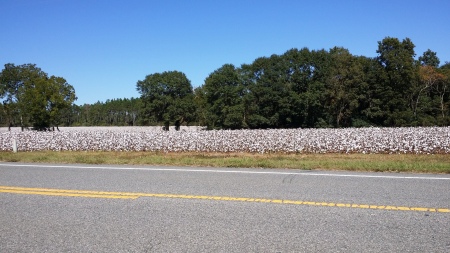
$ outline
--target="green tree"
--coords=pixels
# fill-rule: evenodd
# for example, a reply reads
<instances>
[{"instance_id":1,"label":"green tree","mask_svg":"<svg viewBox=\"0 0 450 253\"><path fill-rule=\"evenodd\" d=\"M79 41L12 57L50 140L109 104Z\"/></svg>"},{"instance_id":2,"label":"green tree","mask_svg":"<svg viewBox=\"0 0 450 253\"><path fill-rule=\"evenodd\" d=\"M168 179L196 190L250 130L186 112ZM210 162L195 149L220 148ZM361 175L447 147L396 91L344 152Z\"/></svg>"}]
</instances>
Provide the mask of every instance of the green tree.
<instances>
[{"instance_id":1,"label":"green tree","mask_svg":"<svg viewBox=\"0 0 450 253\"><path fill-rule=\"evenodd\" d=\"M68 84L64 78L52 76L47 80L47 84L49 88L49 93L46 108L46 112L49 113L50 125L57 127L63 123L63 119L68 110L72 107L73 102L77 99L73 85Z\"/></svg>"},{"instance_id":2,"label":"green tree","mask_svg":"<svg viewBox=\"0 0 450 253\"><path fill-rule=\"evenodd\" d=\"M163 123L167 130L171 122L178 125L194 120L195 109L193 101L193 91L191 83L184 73L176 71L167 71L169 72L158 73L147 75L145 79L137 82L137 89L141 96L143 107L144 124L148 124Z\"/></svg>"},{"instance_id":3,"label":"green tree","mask_svg":"<svg viewBox=\"0 0 450 253\"><path fill-rule=\"evenodd\" d=\"M16 66L13 64L9 63L4 65L4 68L0 74L0 96L3 100L4 109L8 119L8 127L19 125L23 128L28 123L27 120L28 112L23 108L21 94L26 89L25 85L29 85L39 79L47 78L47 74L33 64L27 64Z\"/></svg>"},{"instance_id":4,"label":"green tree","mask_svg":"<svg viewBox=\"0 0 450 253\"><path fill-rule=\"evenodd\" d=\"M285 90L289 93L282 95L290 98L287 104L291 106L285 111L290 113L287 118L291 121L286 123L282 126L293 127L326 127L330 126L328 111L325 111L327 82L329 81L331 59L330 58L330 53L325 50L309 50L307 47L300 50L293 48L282 55L283 66L282 73L280 70L278 75L281 77L283 72L287 73L284 83Z\"/></svg>"},{"instance_id":5,"label":"green tree","mask_svg":"<svg viewBox=\"0 0 450 253\"><path fill-rule=\"evenodd\" d=\"M24 88L20 90L21 103L19 105L22 111L26 111L34 128L38 130L45 130L52 126L58 128L62 121L64 110L70 108L72 104L76 99L74 88L66 82L64 78L52 76L49 78L44 78L38 79L31 83L27 84Z\"/></svg>"},{"instance_id":6,"label":"green tree","mask_svg":"<svg viewBox=\"0 0 450 253\"><path fill-rule=\"evenodd\" d=\"M362 67L357 58L350 54L348 50L340 47L336 47L330 50L331 63L330 74L327 83L326 102L324 106L328 111L328 113L331 117L331 124L337 127L348 127L352 125L352 118L354 115L356 110L359 106L360 90L360 85L364 85L364 75L362 71Z\"/></svg>"},{"instance_id":7,"label":"green tree","mask_svg":"<svg viewBox=\"0 0 450 253\"><path fill-rule=\"evenodd\" d=\"M195 114L196 118L195 120L197 124L198 125L203 126L207 126L208 124L209 115L208 108L208 104L204 90L204 86L200 86L194 89L194 94Z\"/></svg>"},{"instance_id":8,"label":"green tree","mask_svg":"<svg viewBox=\"0 0 450 253\"><path fill-rule=\"evenodd\" d=\"M446 62L444 65L439 68L440 78L440 79L436 84L434 87L434 92L436 92L438 96L439 100L439 106L441 117L440 124L443 125L449 125L450 123L450 109L449 111L450 103L450 63Z\"/></svg>"},{"instance_id":9,"label":"green tree","mask_svg":"<svg viewBox=\"0 0 450 253\"><path fill-rule=\"evenodd\" d=\"M295 64L296 50L292 50L284 55L272 55L270 58L264 57L257 58L251 65L242 65L241 74L243 81L244 88L243 96L246 125L251 128L284 128L295 127L299 125L301 111L296 109L299 98L295 90L297 86L295 78L297 71Z\"/></svg>"},{"instance_id":10,"label":"green tree","mask_svg":"<svg viewBox=\"0 0 450 253\"><path fill-rule=\"evenodd\" d=\"M4 99L3 103L9 119L9 126L12 126L18 119L22 128L28 125L32 125L35 129L42 130L48 129L51 125L57 127L60 123L65 109L69 108L76 99L74 88L66 82L64 78L52 76L50 77L34 64L28 64L17 66L13 64L6 64L4 69L0 75L1 84L0 87L0 95Z\"/></svg>"},{"instance_id":11,"label":"green tree","mask_svg":"<svg viewBox=\"0 0 450 253\"><path fill-rule=\"evenodd\" d=\"M417 82L417 66L414 59L415 54L414 49L415 46L408 37L401 42L396 38L387 37L378 43L378 48L377 52L379 55L377 59L383 70L379 73L379 81L382 85L381 95L383 99L383 110L387 112L387 118L383 125L392 126L410 125L414 119L412 107L414 99L414 82Z\"/></svg>"},{"instance_id":12,"label":"green tree","mask_svg":"<svg viewBox=\"0 0 450 253\"><path fill-rule=\"evenodd\" d=\"M320 50L314 51L314 49L311 53L309 66L311 73L309 84L305 93L301 94L302 100L305 106L306 117L304 127L331 127L327 120L331 117L327 113L324 106L326 103L326 84L330 74L330 54L325 50Z\"/></svg>"},{"instance_id":13,"label":"green tree","mask_svg":"<svg viewBox=\"0 0 450 253\"><path fill-rule=\"evenodd\" d=\"M415 100L413 106L414 112L414 116L417 117L418 110L420 109L419 105L419 101L423 101L424 100L430 103L432 98L431 93L435 87L444 82L444 75L438 71L435 67L428 65L424 65L419 67L419 78L418 87L416 87L416 91ZM431 109L432 106L429 104L424 104L422 107L422 111L427 109ZM430 111L425 113L430 114Z\"/></svg>"},{"instance_id":14,"label":"green tree","mask_svg":"<svg viewBox=\"0 0 450 253\"><path fill-rule=\"evenodd\" d=\"M420 56L418 60L420 61L421 65L432 66L430 67L438 68L440 63L440 61L438 57L437 56L436 52L434 52L429 49L428 50L424 52L422 56Z\"/></svg>"},{"instance_id":15,"label":"green tree","mask_svg":"<svg viewBox=\"0 0 450 253\"><path fill-rule=\"evenodd\" d=\"M382 96L385 91L385 86L383 81L384 67L379 63L377 58L359 58L365 75L365 80L366 84L361 94L360 105L358 109L359 115L357 126L373 126L371 125L379 126L383 126L388 118L389 113L385 109L385 98Z\"/></svg>"},{"instance_id":16,"label":"green tree","mask_svg":"<svg viewBox=\"0 0 450 253\"><path fill-rule=\"evenodd\" d=\"M212 73L206 79L203 88L204 96L206 100L208 108L207 120L208 128L216 128L237 129L245 127L244 118L244 110L242 101L243 91L243 87L239 73L239 70L235 68L235 66L231 64L226 64Z\"/></svg>"}]
</instances>

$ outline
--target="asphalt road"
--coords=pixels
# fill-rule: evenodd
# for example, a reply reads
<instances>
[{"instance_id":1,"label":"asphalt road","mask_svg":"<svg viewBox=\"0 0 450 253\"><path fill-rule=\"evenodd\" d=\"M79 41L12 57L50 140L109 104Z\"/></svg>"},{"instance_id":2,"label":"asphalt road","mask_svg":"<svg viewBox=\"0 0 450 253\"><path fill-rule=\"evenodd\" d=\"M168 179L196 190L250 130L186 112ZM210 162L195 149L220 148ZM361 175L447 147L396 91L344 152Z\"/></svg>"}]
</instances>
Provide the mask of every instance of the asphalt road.
<instances>
[{"instance_id":1,"label":"asphalt road","mask_svg":"<svg viewBox=\"0 0 450 253\"><path fill-rule=\"evenodd\" d=\"M450 252L450 175L401 174L395 173L359 173L291 170L239 169L77 165L38 165L11 163L1 163L0 168L0 252Z\"/></svg>"}]
</instances>

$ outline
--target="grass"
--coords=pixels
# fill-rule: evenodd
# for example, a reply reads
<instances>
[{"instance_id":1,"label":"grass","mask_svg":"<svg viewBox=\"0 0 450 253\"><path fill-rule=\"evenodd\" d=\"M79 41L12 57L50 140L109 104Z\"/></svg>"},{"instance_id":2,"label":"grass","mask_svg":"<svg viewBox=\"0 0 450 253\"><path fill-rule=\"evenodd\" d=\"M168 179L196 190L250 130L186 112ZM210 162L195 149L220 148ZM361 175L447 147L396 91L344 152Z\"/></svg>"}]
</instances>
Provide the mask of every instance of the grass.
<instances>
[{"instance_id":1,"label":"grass","mask_svg":"<svg viewBox=\"0 0 450 253\"><path fill-rule=\"evenodd\" d=\"M0 152L0 161L7 162L52 163L102 164L135 165L160 165L187 166L249 168L282 168L312 170L336 170L359 171L394 172L435 173L443 173L450 174L450 154L419 155L409 154L259 154L237 153L175 153L153 152L64 152L42 151L40 152L21 152L17 153L5 152Z\"/></svg>"}]
</instances>

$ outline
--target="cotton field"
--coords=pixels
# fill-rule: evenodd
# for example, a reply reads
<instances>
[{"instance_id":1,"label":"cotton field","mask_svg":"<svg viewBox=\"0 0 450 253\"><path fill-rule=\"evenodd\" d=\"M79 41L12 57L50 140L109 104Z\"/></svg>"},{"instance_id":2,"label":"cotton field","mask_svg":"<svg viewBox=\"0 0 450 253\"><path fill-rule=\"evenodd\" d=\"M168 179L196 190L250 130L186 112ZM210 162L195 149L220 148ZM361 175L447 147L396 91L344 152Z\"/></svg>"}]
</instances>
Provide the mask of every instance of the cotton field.
<instances>
[{"instance_id":1,"label":"cotton field","mask_svg":"<svg viewBox=\"0 0 450 253\"><path fill-rule=\"evenodd\" d=\"M17 151L39 151L43 150L60 151L152 151L175 152L236 152L269 153L279 152L284 153L402 153L425 154L450 153L450 127L391 128L358 128L336 129L285 129L253 130L235 130L205 131L200 127L184 127L179 131L162 131L160 127L75 127L71 128L60 128L61 131L50 132L22 131L16 128L10 131L4 128L0 129L0 151L12 151L13 139L17 143Z\"/></svg>"}]
</instances>

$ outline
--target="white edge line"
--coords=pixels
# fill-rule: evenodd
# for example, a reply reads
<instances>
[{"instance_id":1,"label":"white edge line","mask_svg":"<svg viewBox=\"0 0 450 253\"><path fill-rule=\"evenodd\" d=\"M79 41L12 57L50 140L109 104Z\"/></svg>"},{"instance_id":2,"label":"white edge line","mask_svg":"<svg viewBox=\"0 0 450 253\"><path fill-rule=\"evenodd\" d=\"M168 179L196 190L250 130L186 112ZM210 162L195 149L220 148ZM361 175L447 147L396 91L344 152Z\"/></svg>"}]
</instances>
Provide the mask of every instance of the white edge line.
<instances>
[{"instance_id":1,"label":"white edge line","mask_svg":"<svg viewBox=\"0 0 450 253\"><path fill-rule=\"evenodd\" d=\"M10 164L0 163L0 166L9 167L27 167L50 168L62 168L85 169L92 169L115 170L131 170L154 171L184 172L224 173L249 174L260 174L283 175L313 176L343 177L366 178L374 178L397 179L409 179L432 180L450 180L450 177L438 177L404 176L394 176L372 175L339 174L323 173L295 172L287 172L265 171L256 171L234 170L224 170L216 169L218 170L208 169L189 169L161 168L139 167L116 167L94 166L84 166L62 165L47 165L25 164Z\"/></svg>"}]
</instances>

